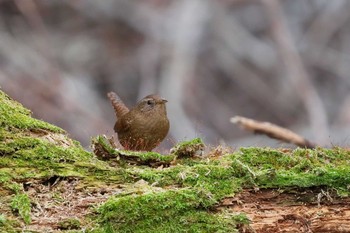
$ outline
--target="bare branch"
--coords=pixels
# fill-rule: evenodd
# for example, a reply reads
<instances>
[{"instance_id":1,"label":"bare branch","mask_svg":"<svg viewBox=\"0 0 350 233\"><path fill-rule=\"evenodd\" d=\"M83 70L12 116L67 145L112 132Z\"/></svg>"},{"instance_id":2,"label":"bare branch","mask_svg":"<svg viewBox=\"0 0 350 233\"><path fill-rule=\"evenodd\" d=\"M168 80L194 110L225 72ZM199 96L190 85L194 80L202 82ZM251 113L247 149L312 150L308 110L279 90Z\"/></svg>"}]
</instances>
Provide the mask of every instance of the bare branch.
<instances>
[{"instance_id":1,"label":"bare branch","mask_svg":"<svg viewBox=\"0 0 350 233\"><path fill-rule=\"evenodd\" d=\"M285 128L276 125L269 122L262 122L247 118L239 116L236 116L230 119L232 123L240 125L240 126L249 131L253 131L254 133L263 134L267 135L268 137L283 141L285 142L294 144L300 147L312 148L316 148L316 144L311 142L297 134Z\"/></svg>"}]
</instances>

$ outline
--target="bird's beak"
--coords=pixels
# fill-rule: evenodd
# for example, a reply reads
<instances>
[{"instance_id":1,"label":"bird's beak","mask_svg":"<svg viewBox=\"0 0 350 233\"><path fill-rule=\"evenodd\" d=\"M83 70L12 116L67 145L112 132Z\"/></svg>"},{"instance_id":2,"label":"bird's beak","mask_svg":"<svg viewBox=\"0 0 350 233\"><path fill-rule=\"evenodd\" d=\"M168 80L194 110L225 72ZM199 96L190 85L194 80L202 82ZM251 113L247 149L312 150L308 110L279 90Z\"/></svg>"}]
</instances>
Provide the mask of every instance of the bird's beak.
<instances>
[{"instance_id":1,"label":"bird's beak","mask_svg":"<svg viewBox=\"0 0 350 233\"><path fill-rule=\"evenodd\" d=\"M169 102L167 100L162 98L160 101L160 103L164 103Z\"/></svg>"}]
</instances>

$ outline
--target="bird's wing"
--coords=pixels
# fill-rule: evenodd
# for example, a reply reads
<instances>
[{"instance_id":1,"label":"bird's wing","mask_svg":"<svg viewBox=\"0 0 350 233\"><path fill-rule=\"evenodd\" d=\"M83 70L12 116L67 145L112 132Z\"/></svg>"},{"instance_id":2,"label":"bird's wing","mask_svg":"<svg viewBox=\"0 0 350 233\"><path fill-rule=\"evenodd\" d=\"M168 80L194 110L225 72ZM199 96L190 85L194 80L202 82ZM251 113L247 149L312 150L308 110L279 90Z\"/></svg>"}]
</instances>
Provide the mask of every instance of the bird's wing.
<instances>
[{"instance_id":1,"label":"bird's wing","mask_svg":"<svg viewBox=\"0 0 350 233\"><path fill-rule=\"evenodd\" d=\"M117 122L115 124L114 128L115 132L119 133L124 132L130 131L129 130L133 120L132 118L128 117L128 115L125 115L125 116L117 120Z\"/></svg>"}]
</instances>

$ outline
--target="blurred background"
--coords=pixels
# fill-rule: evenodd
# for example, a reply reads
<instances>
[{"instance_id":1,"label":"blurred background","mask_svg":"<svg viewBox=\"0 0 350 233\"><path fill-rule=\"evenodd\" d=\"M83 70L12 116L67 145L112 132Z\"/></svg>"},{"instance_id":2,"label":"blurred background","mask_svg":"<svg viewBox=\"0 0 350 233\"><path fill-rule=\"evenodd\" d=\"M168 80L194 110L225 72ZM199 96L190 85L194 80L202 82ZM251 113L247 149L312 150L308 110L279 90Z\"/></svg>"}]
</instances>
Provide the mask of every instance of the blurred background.
<instances>
[{"instance_id":1,"label":"blurred background","mask_svg":"<svg viewBox=\"0 0 350 233\"><path fill-rule=\"evenodd\" d=\"M201 136L208 145L224 144L235 147L244 146L289 146L272 140L243 131L228 121L231 117L238 115L271 122L290 129L322 145L330 146L334 145L349 146L350 139L350 1L344 0L116 0L0 0L0 88L33 111L34 116L62 127L74 138L88 148L92 137L99 134L113 135L115 116L105 94L109 91L116 91L128 106L133 106L138 100L151 93L158 93L168 100L168 113L171 123L171 132L159 150L168 149L178 141Z\"/></svg>"}]
</instances>

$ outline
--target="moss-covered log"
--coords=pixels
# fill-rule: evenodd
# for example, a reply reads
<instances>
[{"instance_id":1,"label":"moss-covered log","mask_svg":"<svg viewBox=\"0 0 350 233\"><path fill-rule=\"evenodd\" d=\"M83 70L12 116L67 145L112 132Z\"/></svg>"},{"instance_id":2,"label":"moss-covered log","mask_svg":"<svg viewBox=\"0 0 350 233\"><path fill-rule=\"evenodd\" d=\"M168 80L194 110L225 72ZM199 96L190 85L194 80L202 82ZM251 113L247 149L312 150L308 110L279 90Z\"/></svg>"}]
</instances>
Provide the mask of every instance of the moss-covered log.
<instances>
[{"instance_id":1,"label":"moss-covered log","mask_svg":"<svg viewBox=\"0 0 350 233\"><path fill-rule=\"evenodd\" d=\"M308 216L313 208L330 208L314 210L318 214L323 211L325 218L329 219L330 227L343 226L334 230L350 230L350 226L346 224L347 212L338 217L332 211L332 205L347 206L350 183L350 151L338 148L297 149L293 150L262 148L243 148L234 152L224 149L207 149L200 139L176 145L169 155L154 153L131 152L115 149L101 136L94 137L93 142L96 155L83 149L79 143L69 138L65 131L57 127L31 117L30 112L0 90L0 232L16 232L20 231L43 232L53 231L100 232L236 232L240 231L253 232L264 232L275 231L290 220L302 222L304 229L320 230L322 219L314 218L309 221L305 211L293 210L294 215L285 211L298 205L309 208ZM262 210L263 204L268 201L274 204L275 212L282 206L283 213L279 214L275 221L259 218L252 213ZM294 230L288 225L285 229Z\"/></svg>"}]
</instances>

